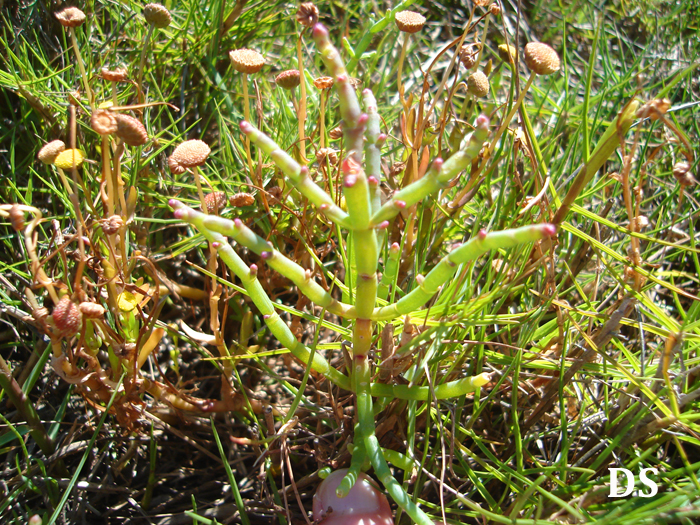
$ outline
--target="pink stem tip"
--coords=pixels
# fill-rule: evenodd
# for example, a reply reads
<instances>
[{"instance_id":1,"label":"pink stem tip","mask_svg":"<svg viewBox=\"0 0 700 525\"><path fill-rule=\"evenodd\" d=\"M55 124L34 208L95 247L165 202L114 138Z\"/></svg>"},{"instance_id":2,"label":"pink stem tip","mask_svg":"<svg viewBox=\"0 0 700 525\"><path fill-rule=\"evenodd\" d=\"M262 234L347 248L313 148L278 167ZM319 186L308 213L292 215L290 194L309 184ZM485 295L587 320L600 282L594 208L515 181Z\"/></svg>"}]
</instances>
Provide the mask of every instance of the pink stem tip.
<instances>
[{"instance_id":1,"label":"pink stem tip","mask_svg":"<svg viewBox=\"0 0 700 525\"><path fill-rule=\"evenodd\" d=\"M315 24L312 30L312 34L314 38L325 37L323 36L328 37L328 32L324 25L322 23L319 23Z\"/></svg>"},{"instance_id":2,"label":"pink stem tip","mask_svg":"<svg viewBox=\"0 0 700 525\"><path fill-rule=\"evenodd\" d=\"M476 126L483 129L487 129L490 121L488 117L488 116L482 114L477 117L476 122Z\"/></svg>"},{"instance_id":3,"label":"pink stem tip","mask_svg":"<svg viewBox=\"0 0 700 525\"><path fill-rule=\"evenodd\" d=\"M543 223L542 226L543 232L546 236L551 237L555 236L557 233L557 229L556 225L549 223Z\"/></svg>"}]
</instances>

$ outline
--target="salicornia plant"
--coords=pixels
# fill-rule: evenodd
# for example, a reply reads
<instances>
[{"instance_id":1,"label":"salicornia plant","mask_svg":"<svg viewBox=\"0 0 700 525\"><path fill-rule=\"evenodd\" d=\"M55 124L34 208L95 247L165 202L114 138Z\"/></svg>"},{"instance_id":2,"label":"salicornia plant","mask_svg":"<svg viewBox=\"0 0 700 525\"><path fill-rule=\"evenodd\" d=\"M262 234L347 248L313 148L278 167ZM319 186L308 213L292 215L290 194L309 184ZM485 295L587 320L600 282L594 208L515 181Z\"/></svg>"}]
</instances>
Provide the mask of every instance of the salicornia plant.
<instances>
[{"instance_id":1,"label":"salicornia plant","mask_svg":"<svg viewBox=\"0 0 700 525\"><path fill-rule=\"evenodd\" d=\"M367 459L393 499L416 523L427 525L433 522L414 502L394 478L375 435L373 396L428 400L432 394L427 387L373 383L374 370L369 358L378 323L397 320L423 307L457 271L460 266L489 250L503 249L553 236L556 228L550 224L538 224L497 232L479 231L477 236L450 250L426 276L415 276L416 286L388 305L377 291L397 282L399 249L390 246L385 231L399 213L428 197L435 197L476 160L489 135L489 118L479 115L473 130L447 159L435 158L424 176L395 193L384 202L380 193L381 169L381 152L386 136L380 133L380 119L372 90L363 90L363 111L345 67L324 26L317 23L313 28L313 36L326 68L333 77L338 94L346 150L341 163L342 188L345 206L339 206L329 194L312 180L308 168L299 164L270 138L247 121L240 122L240 127L246 138L269 156L294 188L344 233L338 241L351 256L345 273L346 301L340 300L313 280L313 273L278 251L271 243L260 237L238 219L233 220L197 211L174 199L170 201L176 217L191 224L200 231L221 259L240 280L274 336L299 359L340 387L355 392L357 404L355 438L350 469L338 489L339 495L347 494ZM306 297L325 311L349 322L352 328L352 363L348 376L330 366L326 359L298 341L280 316L257 277L258 266L246 264L229 242L228 238L260 256L261 262L291 280ZM437 399L459 396L476 390L489 381L488 373L435 385L433 392ZM381 283L378 274L382 257L384 261Z\"/></svg>"}]
</instances>

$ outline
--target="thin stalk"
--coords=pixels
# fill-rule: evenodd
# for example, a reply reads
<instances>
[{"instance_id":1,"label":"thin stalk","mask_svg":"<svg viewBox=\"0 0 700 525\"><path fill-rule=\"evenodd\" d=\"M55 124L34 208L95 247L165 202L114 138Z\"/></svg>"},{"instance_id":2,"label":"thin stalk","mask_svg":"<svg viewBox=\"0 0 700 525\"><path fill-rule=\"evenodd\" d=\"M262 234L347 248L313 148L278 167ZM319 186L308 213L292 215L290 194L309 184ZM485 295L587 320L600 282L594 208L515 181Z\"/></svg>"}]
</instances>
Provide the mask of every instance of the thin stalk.
<instances>
[{"instance_id":1,"label":"thin stalk","mask_svg":"<svg viewBox=\"0 0 700 525\"><path fill-rule=\"evenodd\" d=\"M90 106L93 111L95 109L94 100L94 95L89 85L87 74L84 65L79 49L75 33L75 29L73 27L69 27L69 34L81 75L84 87L88 100Z\"/></svg>"},{"instance_id":2,"label":"thin stalk","mask_svg":"<svg viewBox=\"0 0 700 525\"><path fill-rule=\"evenodd\" d=\"M250 115L249 104L248 81L248 76L246 73L242 73L242 88L244 103L244 117L246 122L251 122ZM251 140L248 134L244 130L245 138L246 157L251 180L256 180L253 167L251 149ZM256 182L261 189L263 186L262 180L257 180Z\"/></svg>"},{"instance_id":3,"label":"thin stalk","mask_svg":"<svg viewBox=\"0 0 700 525\"><path fill-rule=\"evenodd\" d=\"M200 200L201 210L203 214L208 214L205 197L203 191L199 174L197 166L192 167L192 171L195 182L197 188L198 194Z\"/></svg>"},{"instance_id":4,"label":"thin stalk","mask_svg":"<svg viewBox=\"0 0 700 525\"><path fill-rule=\"evenodd\" d=\"M320 139L320 147L322 150L325 146L326 133L325 132L325 108L327 95L330 91L323 89L320 94L320 113L319 117Z\"/></svg>"},{"instance_id":5,"label":"thin stalk","mask_svg":"<svg viewBox=\"0 0 700 525\"><path fill-rule=\"evenodd\" d=\"M155 27L153 24L150 24L146 37L145 37L141 54L139 65L139 71L137 79L137 84L139 91L139 98L141 99L145 99L144 91L143 89L142 82L145 65L145 59L147 50L149 46L150 40ZM143 104L143 100L139 101Z\"/></svg>"},{"instance_id":6,"label":"thin stalk","mask_svg":"<svg viewBox=\"0 0 700 525\"><path fill-rule=\"evenodd\" d=\"M297 38L296 48L297 52L298 68L300 76L300 82L299 86L300 90L300 94L298 108L298 134L300 157L300 162L304 165L308 164L308 160L305 155L306 149L305 126L307 114L306 86L303 63L302 44L303 31ZM247 116L245 120L249 120Z\"/></svg>"},{"instance_id":7,"label":"thin stalk","mask_svg":"<svg viewBox=\"0 0 700 525\"><path fill-rule=\"evenodd\" d=\"M404 87L402 81L402 77L403 63L405 59L406 52L410 33L404 33L404 37L399 58L397 73L397 82L400 99L402 106L405 110L405 106Z\"/></svg>"},{"instance_id":8,"label":"thin stalk","mask_svg":"<svg viewBox=\"0 0 700 525\"><path fill-rule=\"evenodd\" d=\"M105 180L107 189L107 194L104 203L107 209L107 216L110 217L114 215L114 181L112 176L110 152L109 136L105 135L102 135L102 162L103 176Z\"/></svg>"}]
</instances>

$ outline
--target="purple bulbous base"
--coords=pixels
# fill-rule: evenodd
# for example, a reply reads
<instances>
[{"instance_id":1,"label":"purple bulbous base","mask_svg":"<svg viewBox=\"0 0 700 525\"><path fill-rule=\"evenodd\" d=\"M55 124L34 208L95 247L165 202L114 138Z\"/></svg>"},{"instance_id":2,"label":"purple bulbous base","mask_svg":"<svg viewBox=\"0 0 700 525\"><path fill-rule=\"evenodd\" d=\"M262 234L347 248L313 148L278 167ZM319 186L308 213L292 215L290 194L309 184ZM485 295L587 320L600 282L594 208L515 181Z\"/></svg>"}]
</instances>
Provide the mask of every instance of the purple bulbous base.
<instances>
[{"instance_id":1,"label":"purple bulbous base","mask_svg":"<svg viewBox=\"0 0 700 525\"><path fill-rule=\"evenodd\" d=\"M374 481L364 473L360 473L354 486L344 498L339 498L335 492L347 473L347 469L341 469L333 472L320 484L313 498L313 514L314 520L319 520L324 517L323 525L393 525L392 511L386 496L379 489ZM333 512L328 512L329 507Z\"/></svg>"}]
</instances>

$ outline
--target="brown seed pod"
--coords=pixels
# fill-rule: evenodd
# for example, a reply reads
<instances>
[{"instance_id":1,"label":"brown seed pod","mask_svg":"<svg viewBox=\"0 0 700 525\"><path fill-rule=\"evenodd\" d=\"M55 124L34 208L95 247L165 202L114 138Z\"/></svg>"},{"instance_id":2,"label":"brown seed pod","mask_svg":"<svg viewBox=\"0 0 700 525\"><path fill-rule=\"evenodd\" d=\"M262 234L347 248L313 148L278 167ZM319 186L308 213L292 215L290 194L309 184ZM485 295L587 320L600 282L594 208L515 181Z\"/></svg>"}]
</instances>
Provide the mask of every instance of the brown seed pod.
<instances>
[{"instance_id":1,"label":"brown seed pod","mask_svg":"<svg viewBox=\"0 0 700 525\"><path fill-rule=\"evenodd\" d=\"M78 306L71 299L68 295L64 295L59 301L54 308L52 313L52 317L54 324L58 331L58 335L62 337L70 337L78 332L82 324L82 314Z\"/></svg>"},{"instance_id":2,"label":"brown seed pod","mask_svg":"<svg viewBox=\"0 0 700 525\"><path fill-rule=\"evenodd\" d=\"M224 208L227 202L226 198L225 193L221 191L211 193L207 194L204 198L205 203L208 214L216 214L219 210Z\"/></svg>"},{"instance_id":3,"label":"brown seed pod","mask_svg":"<svg viewBox=\"0 0 700 525\"><path fill-rule=\"evenodd\" d=\"M558 54L549 45L539 42L532 42L525 45L524 55L526 64L529 69L539 75L548 75L560 70L560 60Z\"/></svg>"},{"instance_id":4,"label":"brown seed pod","mask_svg":"<svg viewBox=\"0 0 700 525\"><path fill-rule=\"evenodd\" d=\"M163 5L155 3L151 3L144 6L143 15L146 21L150 24L158 28L164 28L169 26L172 20L170 13Z\"/></svg>"},{"instance_id":5,"label":"brown seed pod","mask_svg":"<svg viewBox=\"0 0 700 525\"><path fill-rule=\"evenodd\" d=\"M170 158L181 167L186 168L190 168L204 164L209 155L211 150L207 144L200 140L188 140L177 146Z\"/></svg>"},{"instance_id":6,"label":"brown seed pod","mask_svg":"<svg viewBox=\"0 0 700 525\"><path fill-rule=\"evenodd\" d=\"M691 186L697 182L693 175L690 172L690 163L683 161L674 164L672 173L674 177L682 186Z\"/></svg>"},{"instance_id":7,"label":"brown seed pod","mask_svg":"<svg viewBox=\"0 0 700 525\"><path fill-rule=\"evenodd\" d=\"M517 51L514 46L506 44L502 44L498 46L498 52L499 58L503 61L507 63L514 64Z\"/></svg>"},{"instance_id":8,"label":"brown seed pod","mask_svg":"<svg viewBox=\"0 0 700 525\"><path fill-rule=\"evenodd\" d=\"M316 154L316 159L320 166L324 166L328 164L334 166L338 163L338 158L337 151L331 148L320 148Z\"/></svg>"},{"instance_id":9,"label":"brown seed pod","mask_svg":"<svg viewBox=\"0 0 700 525\"><path fill-rule=\"evenodd\" d=\"M118 128L117 117L114 113L106 109L97 109L92 113L91 120L91 126L99 135L110 135L116 133Z\"/></svg>"},{"instance_id":10,"label":"brown seed pod","mask_svg":"<svg viewBox=\"0 0 700 525\"><path fill-rule=\"evenodd\" d=\"M320 90L330 89L334 84L334 78L326 76L316 78L313 82L315 87Z\"/></svg>"},{"instance_id":11,"label":"brown seed pod","mask_svg":"<svg viewBox=\"0 0 700 525\"><path fill-rule=\"evenodd\" d=\"M120 114L116 114L117 126L116 135L123 140L124 143L130 146L140 146L146 143L148 139L148 134L143 124L137 119L128 115Z\"/></svg>"},{"instance_id":12,"label":"brown seed pod","mask_svg":"<svg viewBox=\"0 0 700 525\"><path fill-rule=\"evenodd\" d=\"M291 70L287 70L280 73L275 77L276 84L285 89L289 89L290 90L296 87L300 84L300 72L296 68Z\"/></svg>"},{"instance_id":13,"label":"brown seed pod","mask_svg":"<svg viewBox=\"0 0 700 525\"><path fill-rule=\"evenodd\" d=\"M652 121L658 120L659 116L663 115L671 108L671 102L667 97L662 99L652 99L641 106L637 111L636 116L640 118L648 118Z\"/></svg>"},{"instance_id":14,"label":"brown seed pod","mask_svg":"<svg viewBox=\"0 0 700 525\"><path fill-rule=\"evenodd\" d=\"M45 164L53 164L57 156L65 150L65 143L60 140L55 140L48 143L41 148L37 156L39 160Z\"/></svg>"},{"instance_id":15,"label":"brown seed pod","mask_svg":"<svg viewBox=\"0 0 700 525\"><path fill-rule=\"evenodd\" d=\"M128 70L124 67L118 67L112 70L106 68L102 68L100 75L104 80L118 82L122 82L128 80Z\"/></svg>"},{"instance_id":16,"label":"brown seed pod","mask_svg":"<svg viewBox=\"0 0 700 525\"><path fill-rule=\"evenodd\" d=\"M362 80L358 78L350 77L349 76L348 81L348 82L353 88L358 89L362 87Z\"/></svg>"},{"instance_id":17,"label":"brown seed pod","mask_svg":"<svg viewBox=\"0 0 700 525\"><path fill-rule=\"evenodd\" d=\"M102 221L102 228L106 235L113 235L117 233L124 224L123 219L118 215L113 215L108 218Z\"/></svg>"},{"instance_id":18,"label":"brown seed pod","mask_svg":"<svg viewBox=\"0 0 700 525\"><path fill-rule=\"evenodd\" d=\"M390 173L392 177L395 177L404 171L406 167L406 163L404 162L397 162L393 164L392 164L390 168Z\"/></svg>"},{"instance_id":19,"label":"brown seed pod","mask_svg":"<svg viewBox=\"0 0 700 525\"><path fill-rule=\"evenodd\" d=\"M25 224L25 218L24 213L16 203L9 209L9 216L11 224L14 230L18 232L24 228Z\"/></svg>"},{"instance_id":20,"label":"brown seed pod","mask_svg":"<svg viewBox=\"0 0 700 525\"><path fill-rule=\"evenodd\" d=\"M58 12L55 13L56 18L58 19L62 26L74 28L79 26L83 24L86 20L86 16L83 11L75 7L67 7Z\"/></svg>"},{"instance_id":21,"label":"brown seed pod","mask_svg":"<svg viewBox=\"0 0 700 525\"><path fill-rule=\"evenodd\" d=\"M230 197L229 200L230 205L236 207L249 206L254 204L255 200L254 196L248 193L240 192L242 193L237 193Z\"/></svg>"},{"instance_id":22,"label":"brown seed pod","mask_svg":"<svg viewBox=\"0 0 700 525\"><path fill-rule=\"evenodd\" d=\"M468 92L472 94L477 97L482 98L488 95L489 91L489 80L483 72L479 71L476 71L467 78Z\"/></svg>"},{"instance_id":23,"label":"brown seed pod","mask_svg":"<svg viewBox=\"0 0 700 525\"><path fill-rule=\"evenodd\" d=\"M495 3L492 3L489 7L489 11L491 15L496 16L500 15L501 11L501 9L499 5Z\"/></svg>"},{"instance_id":24,"label":"brown seed pod","mask_svg":"<svg viewBox=\"0 0 700 525\"><path fill-rule=\"evenodd\" d=\"M186 172L186 168L180 165L177 160L170 156L167 160L169 168L172 174L177 175L182 174Z\"/></svg>"},{"instance_id":25,"label":"brown seed pod","mask_svg":"<svg viewBox=\"0 0 700 525\"><path fill-rule=\"evenodd\" d=\"M105 311L104 307L96 303L86 301L80 303L78 307L84 318L89 319L99 319L104 317Z\"/></svg>"},{"instance_id":26,"label":"brown seed pod","mask_svg":"<svg viewBox=\"0 0 700 525\"><path fill-rule=\"evenodd\" d=\"M275 186L268 189L267 192L270 197L270 203L273 204L277 203L281 197L283 193L282 189L276 186Z\"/></svg>"},{"instance_id":27,"label":"brown seed pod","mask_svg":"<svg viewBox=\"0 0 700 525\"><path fill-rule=\"evenodd\" d=\"M306 27L311 27L315 25L318 21L319 17L319 11L313 2L305 2L300 4L296 13L296 19L299 24Z\"/></svg>"},{"instance_id":28,"label":"brown seed pod","mask_svg":"<svg viewBox=\"0 0 700 525\"><path fill-rule=\"evenodd\" d=\"M334 128L329 131L329 136L332 140L336 140L340 139L343 135L343 131L341 127L339 126L335 128Z\"/></svg>"},{"instance_id":29,"label":"brown seed pod","mask_svg":"<svg viewBox=\"0 0 700 525\"><path fill-rule=\"evenodd\" d=\"M229 52L230 59L235 70L242 73L252 74L258 72L264 65L264 60L262 55L256 51L249 49L242 48L242 49L233 50Z\"/></svg>"},{"instance_id":30,"label":"brown seed pod","mask_svg":"<svg viewBox=\"0 0 700 525\"><path fill-rule=\"evenodd\" d=\"M459 55L460 62L461 62L467 70L471 69L475 66L479 53L481 47L480 44L466 44L461 47Z\"/></svg>"},{"instance_id":31,"label":"brown seed pod","mask_svg":"<svg viewBox=\"0 0 700 525\"><path fill-rule=\"evenodd\" d=\"M407 10L396 13L395 18L395 23L400 31L408 33L415 33L421 30L424 26L426 22L426 18L416 12Z\"/></svg>"}]
</instances>

